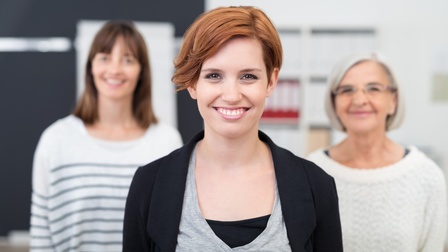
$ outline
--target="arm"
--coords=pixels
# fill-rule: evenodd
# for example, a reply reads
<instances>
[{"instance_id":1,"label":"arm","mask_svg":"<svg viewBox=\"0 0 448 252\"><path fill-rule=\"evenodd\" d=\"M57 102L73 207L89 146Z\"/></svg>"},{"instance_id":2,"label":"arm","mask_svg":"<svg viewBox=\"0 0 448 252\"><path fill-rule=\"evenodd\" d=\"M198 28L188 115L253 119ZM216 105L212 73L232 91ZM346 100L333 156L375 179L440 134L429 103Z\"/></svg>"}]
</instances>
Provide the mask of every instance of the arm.
<instances>
[{"instance_id":1,"label":"arm","mask_svg":"<svg viewBox=\"0 0 448 252\"><path fill-rule=\"evenodd\" d=\"M436 167L437 171L440 172L436 177L436 181L432 181L432 190L429 191L428 200L424 218L424 230L422 230L421 245L419 251L424 252L444 251L445 242L447 227L447 205L446 184L443 173L439 167Z\"/></svg>"},{"instance_id":2,"label":"arm","mask_svg":"<svg viewBox=\"0 0 448 252\"><path fill-rule=\"evenodd\" d=\"M150 251L151 239L148 234L146 226L147 220L147 213L150 205L144 203L150 201L150 193L147 189L149 181L145 181L142 168L139 168L134 175L127 198L125 210L123 234L123 252L139 251L143 252Z\"/></svg>"},{"instance_id":3,"label":"arm","mask_svg":"<svg viewBox=\"0 0 448 252\"><path fill-rule=\"evenodd\" d=\"M30 252L45 252L54 251L54 246L52 242L50 228L49 215L48 200L50 196L49 193L49 160L45 152L47 151L45 144L45 138L42 137L36 149L33 162L32 183L32 198L31 207L30 230Z\"/></svg>"},{"instance_id":4,"label":"arm","mask_svg":"<svg viewBox=\"0 0 448 252\"><path fill-rule=\"evenodd\" d=\"M322 181L328 181L328 185L320 185L319 193L319 197L316 201L316 206L317 223L313 238L313 243L314 251L325 252L323 251L334 252L343 251L342 240L342 235L339 212L337 191L333 177Z\"/></svg>"}]
</instances>

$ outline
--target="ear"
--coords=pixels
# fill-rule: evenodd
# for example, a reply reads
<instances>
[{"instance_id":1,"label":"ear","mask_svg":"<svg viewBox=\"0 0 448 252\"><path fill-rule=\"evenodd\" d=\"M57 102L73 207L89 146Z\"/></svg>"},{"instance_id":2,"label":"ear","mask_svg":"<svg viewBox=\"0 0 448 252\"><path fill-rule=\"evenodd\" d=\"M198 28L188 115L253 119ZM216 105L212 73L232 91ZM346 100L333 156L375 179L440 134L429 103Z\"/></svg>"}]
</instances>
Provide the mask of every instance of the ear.
<instances>
[{"instance_id":1,"label":"ear","mask_svg":"<svg viewBox=\"0 0 448 252\"><path fill-rule=\"evenodd\" d=\"M269 79L268 85L267 88L267 96L265 97L269 97L273 92L276 86L278 81L279 69L280 68L274 68L272 73Z\"/></svg>"},{"instance_id":2,"label":"ear","mask_svg":"<svg viewBox=\"0 0 448 252\"><path fill-rule=\"evenodd\" d=\"M189 86L187 89L192 99L196 100L197 99L197 95L196 88L195 86Z\"/></svg>"}]
</instances>

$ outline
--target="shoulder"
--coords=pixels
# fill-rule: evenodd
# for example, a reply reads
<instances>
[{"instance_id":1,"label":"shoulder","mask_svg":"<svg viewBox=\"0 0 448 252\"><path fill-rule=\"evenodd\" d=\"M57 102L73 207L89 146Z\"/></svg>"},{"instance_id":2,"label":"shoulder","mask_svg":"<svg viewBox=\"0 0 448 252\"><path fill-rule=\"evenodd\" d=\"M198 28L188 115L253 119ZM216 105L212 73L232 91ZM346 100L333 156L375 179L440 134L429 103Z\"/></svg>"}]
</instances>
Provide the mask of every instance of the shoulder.
<instances>
[{"instance_id":1,"label":"shoulder","mask_svg":"<svg viewBox=\"0 0 448 252\"><path fill-rule=\"evenodd\" d=\"M301 158L302 157L296 157L296 158L301 164L305 171L311 176L313 176L319 179L321 179L328 178L332 180L332 177L320 166L318 161L317 160ZM323 155L323 152L319 153L315 154L320 156Z\"/></svg>"},{"instance_id":2,"label":"shoulder","mask_svg":"<svg viewBox=\"0 0 448 252\"><path fill-rule=\"evenodd\" d=\"M277 146L273 145L270 145L273 157L276 174L277 183L281 198L288 199L291 197L295 200L302 200L301 197L307 197L308 194L313 200L314 207L321 213L320 209L331 209L331 211L337 211L337 203L338 199L336 186L334 178L328 174L320 167L313 162L297 156L289 151ZM289 194L295 195L297 196L289 196ZM298 192L303 192L299 194L295 194Z\"/></svg>"},{"instance_id":3,"label":"shoulder","mask_svg":"<svg viewBox=\"0 0 448 252\"><path fill-rule=\"evenodd\" d=\"M309 161L317 162L321 160L326 158L327 157L325 153L325 149L324 148L320 148L310 153L306 156L306 159L311 160Z\"/></svg>"},{"instance_id":4,"label":"shoulder","mask_svg":"<svg viewBox=\"0 0 448 252\"><path fill-rule=\"evenodd\" d=\"M175 165L181 166L181 161L184 165L186 160L181 156L186 154L187 151L185 146L178 149L174 150L170 153L166 155L148 163L146 165L140 166L136 171L133 180L139 181L140 180L144 183L148 181L153 181L158 174L160 169L173 169L172 166Z\"/></svg>"},{"instance_id":5,"label":"shoulder","mask_svg":"<svg viewBox=\"0 0 448 252\"><path fill-rule=\"evenodd\" d=\"M441 186L445 187L445 176L443 170L431 159L423 152L415 146L409 146L410 151L407 157L405 158L407 162L402 162L414 166L412 167L415 172L417 179L423 183L430 187L441 187Z\"/></svg>"},{"instance_id":6,"label":"shoulder","mask_svg":"<svg viewBox=\"0 0 448 252\"><path fill-rule=\"evenodd\" d=\"M154 189L154 185L156 184L157 176L164 158L160 158L144 166L138 167L133 176L132 179L129 190L126 200L126 208L125 215L127 212L136 211L140 212L141 216L147 216ZM135 218L136 216L132 217Z\"/></svg>"},{"instance_id":7,"label":"shoulder","mask_svg":"<svg viewBox=\"0 0 448 252\"><path fill-rule=\"evenodd\" d=\"M141 183L142 185L147 184L147 181L154 181L158 179L162 183L166 183L174 179L180 175L180 177L185 176L188 169L189 162L191 154L198 141L203 138L203 132L194 137L192 140L183 146L170 152L170 153L151 162L145 165L138 168L135 174L133 179L133 183Z\"/></svg>"},{"instance_id":8,"label":"shoulder","mask_svg":"<svg viewBox=\"0 0 448 252\"><path fill-rule=\"evenodd\" d=\"M158 122L157 124L153 124L149 127L146 135L150 138L159 138L167 140L171 140L173 141L182 143L181 136L178 130L173 126L164 122Z\"/></svg>"},{"instance_id":9,"label":"shoulder","mask_svg":"<svg viewBox=\"0 0 448 252\"><path fill-rule=\"evenodd\" d=\"M321 186L324 182L331 187L332 191L333 189L335 184L334 179L320 164L306 159L300 158L304 168L308 176L311 186L317 186L317 187Z\"/></svg>"},{"instance_id":10,"label":"shoulder","mask_svg":"<svg viewBox=\"0 0 448 252\"><path fill-rule=\"evenodd\" d=\"M173 126L167 123L163 122L159 122L155 124L151 124L149 130L152 131L159 133L162 133L170 135L171 134L179 134L179 131Z\"/></svg>"},{"instance_id":11,"label":"shoulder","mask_svg":"<svg viewBox=\"0 0 448 252\"><path fill-rule=\"evenodd\" d=\"M332 177L318 165L312 161L305 159L301 157L297 156L290 151L276 145L272 141L268 143L273 154L274 162L279 162L279 160L283 160L281 164L275 169L300 169L304 171L311 186L316 185L321 185L330 183L331 186L333 186L334 181Z\"/></svg>"},{"instance_id":12,"label":"shoulder","mask_svg":"<svg viewBox=\"0 0 448 252\"><path fill-rule=\"evenodd\" d=\"M140 187L149 185L153 183L156 177L160 167L163 162L167 157L162 157L147 164L143 166L138 167L133 177L133 183L132 181L133 186L135 186Z\"/></svg>"},{"instance_id":13,"label":"shoulder","mask_svg":"<svg viewBox=\"0 0 448 252\"><path fill-rule=\"evenodd\" d=\"M324 148L320 148L310 153L306 156L306 159L316 164L320 167L326 172L332 176L336 174L337 173L336 164L325 152L328 149Z\"/></svg>"},{"instance_id":14,"label":"shoulder","mask_svg":"<svg viewBox=\"0 0 448 252\"><path fill-rule=\"evenodd\" d=\"M153 188L156 183L166 184L171 180L175 178L180 174L176 174L181 171L183 166L187 166L189 164L181 157L187 152L185 147L183 147L173 151L167 155L159 158L143 166L138 167L132 178L131 188L129 194L138 197L138 195L146 195L145 197L152 194Z\"/></svg>"},{"instance_id":15,"label":"shoulder","mask_svg":"<svg viewBox=\"0 0 448 252\"><path fill-rule=\"evenodd\" d=\"M50 125L43 131L42 136L48 137L52 137L59 136L64 134L73 133L73 131L79 131L83 124L81 120L73 115L69 115L69 116L56 120L55 122Z\"/></svg>"},{"instance_id":16,"label":"shoulder","mask_svg":"<svg viewBox=\"0 0 448 252\"><path fill-rule=\"evenodd\" d=\"M310 172L311 172L325 176L326 174L317 163L316 161L307 157L306 159L301 157L297 156L289 151L280 147L277 146L278 149L283 152L285 156L288 156L291 161L295 162L301 167ZM313 154L312 152L310 155L311 157L315 156L318 157L323 155L323 151L317 151Z\"/></svg>"},{"instance_id":17,"label":"shoulder","mask_svg":"<svg viewBox=\"0 0 448 252\"><path fill-rule=\"evenodd\" d=\"M427 154L418 148L418 147L412 145L407 148L410 150L408 155L409 156L405 157L410 159L418 165L426 167L433 169L438 168L436 169L440 169L440 168L433 160L429 158Z\"/></svg>"},{"instance_id":18,"label":"shoulder","mask_svg":"<svg viewBox=\"0 0 448 252\"><path fill-rule=\"evenodd\" d=\"M133 176L132 181L130 188L129 194L133 196L140 197L137 195L147 195L145 196L151 195L152 189L155 183L158 173L162 166L165 160L170 158L166 156L161 158L160 158L149 163L143 166L138 167L136 171Z\"/></svg>"},{"instance_id":19,"label":"shoulder","mask_svg":"<svg viewBox=\"0 0 448 252\"><path fill-rule=\"evenodd\" d=\"M38 147L43 148L49 148L50 146L57 145L60 141L64 141L65 139L72 138L76 137L76 133L82 131L83 124L81 120L73 115L69 115L69 116L59 119L47 127L42 133L39 140Z\"/></svg>"}]
</instances>

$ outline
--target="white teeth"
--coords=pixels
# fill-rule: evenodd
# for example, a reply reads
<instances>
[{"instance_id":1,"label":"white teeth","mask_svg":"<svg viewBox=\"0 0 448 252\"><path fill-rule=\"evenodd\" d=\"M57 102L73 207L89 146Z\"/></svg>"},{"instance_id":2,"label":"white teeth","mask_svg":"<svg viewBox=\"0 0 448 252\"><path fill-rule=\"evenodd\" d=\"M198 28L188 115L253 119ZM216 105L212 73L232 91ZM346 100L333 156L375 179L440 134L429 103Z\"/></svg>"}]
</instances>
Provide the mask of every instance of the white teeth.
<instances>
[{"instance_id":1,"label":"white teeth","mask_svg":"<svg viewBox=\"0 0 448 252\"><path fill-rule=\"evenodd\" d=\"M106 79L106 82L110 85L118 85L122 83L122 82L121 80L111 79Z\"/></svg>"},{"instance_id":2,"label":"white teeth","mask_svg":"<svg viewBox=\"0 0 448 252\"><path fill-rule=\"evenodd\" d=\"M245 110L241 108L237 109L230 109L218 108L218 112L220 112L222 114L230 116L234 116L241 115L244 111Z\"/></svg>"}]
</instances>

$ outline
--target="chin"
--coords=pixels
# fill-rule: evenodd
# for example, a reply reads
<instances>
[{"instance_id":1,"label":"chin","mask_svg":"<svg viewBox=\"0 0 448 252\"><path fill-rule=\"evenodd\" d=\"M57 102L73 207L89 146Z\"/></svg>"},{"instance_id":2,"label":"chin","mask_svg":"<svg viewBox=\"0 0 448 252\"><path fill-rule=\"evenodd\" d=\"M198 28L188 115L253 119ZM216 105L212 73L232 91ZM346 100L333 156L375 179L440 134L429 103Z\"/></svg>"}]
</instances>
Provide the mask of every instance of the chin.
<instances>
[{"instance_id":1,"label":"chin","mask_svg":"<svg viewBox=\"0 0 448 252\"><path fill-rule=\"evenodd\" d=\"M226 125L220 125L220 126L212 130L222 136L227 138L232 139L243 137L247 135L250 131L250 129L244 128L240 126L242 125L230 125L232 126Z\"/></svg>"}]
</instances>

